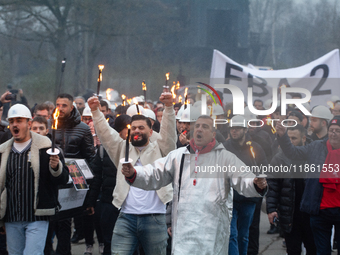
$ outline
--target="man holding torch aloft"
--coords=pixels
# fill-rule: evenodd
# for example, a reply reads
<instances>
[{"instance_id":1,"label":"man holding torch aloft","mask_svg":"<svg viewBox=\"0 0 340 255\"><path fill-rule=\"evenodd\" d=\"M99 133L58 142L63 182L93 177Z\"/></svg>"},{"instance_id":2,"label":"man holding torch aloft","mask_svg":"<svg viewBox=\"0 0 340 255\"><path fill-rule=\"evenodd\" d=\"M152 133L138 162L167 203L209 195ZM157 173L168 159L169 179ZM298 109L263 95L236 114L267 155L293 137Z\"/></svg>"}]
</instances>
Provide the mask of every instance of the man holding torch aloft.
<instances>
[{"instance_id":1,"label":"man holding torch aloft","mask_svg":"<svg viewBox=\"0 0 340 255\"><path fill-rule=\"evenodd\" d=\"M132 254L140 242L146 254L152 254L159 255L166 254L167 238L168 238L165 218L166 208L165 204L172 200L172 190L171 186L161 187L155 191L146 191L136 188L132 188L126 183L123 175L118 170L117 175L116 186L113 193L113 205L121 210L120 215L115 226L112 239L112 254ZM142 115L136 115L132 116L131 125L131 146L129 146L128 157L132 160L132 164L136 166L141 166L151 163L167 154L176 148L176 133L175 114L173 108L171 93L166 92L161 95L160 99L165 105L162 125L160 131L161 138L154 142L149 141L152 133L150 120L146 117ZM92 97L88 99L88 104L92 111L93 120L98 137L109 155L112 161L118 168L122 168L121 159L125 159L125 153L126 143L114 129L110 128L104 116L99 110L99 101L97 97Z\"/></svg>"},{"instance_id":2,"label":"man holding torch aloft","mask_svg":"<svg viewBox=\"0 0 340 255\"><path fill-rule=\"evenodd\" d=\"M215 130L213 126L213 119L208 116L200 116L194 124L194 133L189 145L170 152L166 157L157 160L152 164L134 167L130 164L123 164L122 172L125 176L128 184L147 190L154 190L172 183L174 189L173 196L172 219L172 254L209 254L220 255L228 254L230 221L228 205L232 203L232 196L229 195L231 186L240 193L248 197L260 197L265 194L267 185L265 178L255 178L254 173L240 172L246 166L233 154L229 152L215 140Z\"/></svg>"}]
</instances>

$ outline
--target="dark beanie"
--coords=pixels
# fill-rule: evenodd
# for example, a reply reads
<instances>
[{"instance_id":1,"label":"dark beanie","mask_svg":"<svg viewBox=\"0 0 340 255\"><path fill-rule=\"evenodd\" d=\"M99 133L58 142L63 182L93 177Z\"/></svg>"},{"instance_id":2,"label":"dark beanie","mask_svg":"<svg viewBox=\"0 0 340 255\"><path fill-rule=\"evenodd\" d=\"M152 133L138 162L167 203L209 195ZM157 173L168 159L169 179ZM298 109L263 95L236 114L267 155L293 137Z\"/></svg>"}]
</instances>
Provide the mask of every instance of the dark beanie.
<instances>
[{"instance_id":1,"label":"dark beanie","mask_svg":"<svg viewBox=\"0 0 340 255\"><path fill-rule=\"evenodd\" d=\"M115 125L114 123L115 130L119 133L125 128L126 128L128 124L131 124L131 117L128 115L122 115L118 116L115 120Z\"/></svg>"},{"instance_id":2,"label":"dark beanie","mask_svg":"<svg viewBox=\"0 0 340 255\"><path fill-rule=\"evenodd\" d=\"M329 129L331 125L336 125L340 126L340 116L336 116L329 122L328 129Z\"/></svg>"}]
</instances>

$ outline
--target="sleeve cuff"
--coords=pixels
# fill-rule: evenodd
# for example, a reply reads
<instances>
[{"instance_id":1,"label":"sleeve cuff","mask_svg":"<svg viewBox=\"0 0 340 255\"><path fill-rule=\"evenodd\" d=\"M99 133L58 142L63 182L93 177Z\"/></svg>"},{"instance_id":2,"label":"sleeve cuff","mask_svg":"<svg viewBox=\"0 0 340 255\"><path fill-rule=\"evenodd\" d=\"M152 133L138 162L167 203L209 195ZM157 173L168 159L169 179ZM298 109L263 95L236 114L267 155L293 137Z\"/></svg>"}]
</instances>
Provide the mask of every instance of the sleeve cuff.
<instances>
[{"instance_id":1,"label":"sleeve cuff","mask_svg":"<svg viewBox=\"0 0 340 255\"><path fill-rule=\"evenodd\" d=\"M61 161L59 159L58 168L57 170L53 170L49 164L49 168L50 172L51 173L53 177L59 177L57 176L61 175L63 166Z\"/></svg>"},{"instance_id":2,"label":"sleeve cuff","mask_svg":"<svg viewBox=\"0 0 340 255\"><path fill-rule=\"evenodd\" d=\"M131 184L135 181L137 173L136 174L136 170L134 170L134 174L130 177L125 177L126 181L130 183Z\"/></svg>"}]
</instances>

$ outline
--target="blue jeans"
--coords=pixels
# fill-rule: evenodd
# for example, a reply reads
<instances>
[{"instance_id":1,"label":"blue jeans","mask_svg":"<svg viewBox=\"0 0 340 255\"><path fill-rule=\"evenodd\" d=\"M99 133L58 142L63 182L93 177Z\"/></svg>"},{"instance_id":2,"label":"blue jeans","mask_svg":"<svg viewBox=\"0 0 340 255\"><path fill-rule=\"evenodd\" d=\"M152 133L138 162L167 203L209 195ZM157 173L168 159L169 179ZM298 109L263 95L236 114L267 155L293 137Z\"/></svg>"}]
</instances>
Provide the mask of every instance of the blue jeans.
<instances>
[{"instance_id":1,"label":"blue jeans","mask_svg":"<svg viewBox=\"0 0 340 255\"><path fill-rule=\"evenodd\" d=\"M165 214L157 214L141 215L127 214L120 212L119 216L115 225L112 238L111 247L112 255L130 255L135 251L139 243L142 244L145 255L165 255L166 253L167 240L168 238Z\"/></svg>"},{"instance_id":2,"label":"blue jeans","mask_svg":"<svg viewBox=\"0 0 340 255\"><path fill-rule=\"evenodd\" d=\"M230 229L229 252L230 255L247 255L247 250L249 239L249 229L252 222L256 204L254 203L239 203L234 201L233 206L233 214Z\"/></svg>"},{"instance_id":3,"label":"blue jeans","mask_svg":"<svg viewBox=\"0 0 340 255\"><path fill-rule=\"evenodd\" d=\"M317 251L317 255L331 255L331 240L332 226L335 225L335 238L339 247L340 242L340 233L337 232L340 230L340 215L325 214L326 210L320 210L319 215L310 215L310 225L313 233L315 245ZM338 255L339 253L339 248L338 249Z\"/></svg>"},{"instance_id":4,"label":"blue jeans","mask_svg":"<svg viewBox=\"0 0 340 255\"><path fill-rule=\"evenodd\" d=\"M48 228L49 222L47 221L36 221L34 222L15 222L5 223L7 239L7 246L9 254L14 255L44 255L44 250Z\"/></svg>"}]
</instances>

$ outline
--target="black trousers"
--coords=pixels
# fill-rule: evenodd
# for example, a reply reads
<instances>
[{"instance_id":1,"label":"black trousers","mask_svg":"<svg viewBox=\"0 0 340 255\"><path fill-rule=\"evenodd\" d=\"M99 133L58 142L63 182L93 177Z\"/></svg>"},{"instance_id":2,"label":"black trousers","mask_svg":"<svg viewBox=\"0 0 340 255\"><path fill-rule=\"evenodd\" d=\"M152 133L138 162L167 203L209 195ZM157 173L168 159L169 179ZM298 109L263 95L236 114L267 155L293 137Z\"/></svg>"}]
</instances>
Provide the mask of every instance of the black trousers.
<instances>
[{"instance_id":1,"label":"black trousers","mask_svg":"<svg viewBox=\"0 0 340 255\"><path fill-rule=\"evenodd\" d=\"M262 198L258 198L258 200L256 203L255 211L253 216L253 220L251 225L249 229L249 237L248 250L247 254L250 255L257 255L259 252L259 232L260 218L261 212Z\"/></svg>"},{"instance_id":2,"label":"black trousers","mask_svg":"<svg viewBox=\"0 0 340 255\"><path fill-rule=\"evenodd\" d=\"M114 227L116 222L119 215L119 210L111 203L102 203L101 206L101 228L103 237L104 249L104 255L111 255L111 243L113 232Z\"/></svg>"},{"instance_id":3,"label":"black trousers","mask_svg":"<svg viewBox=\"0 0 340 255\"><path fill-rule=\"evenodd\" d=\"M98 243L103 243L103 236L101 226L100 224L101 220L101 202L97 201L94 209L96 214L92 215L84 215L83 218L83 224L85 241L86 245L93 245L95 241L94 240L94 230L96 230L97 237L98 241Z\"/></svg>"},{"instance_id":4,"label":"black trousers","mask_svg":"<svg viewBox=\"0 0 340 255\"><path fill-rule=\"evenodd\" d=\"M307 252L307 255L316 255L316 247L314 241L313 233L311 228L310 225L310 218L308 214L304 213L303 212L302 217L295 218L295 216L293 220L293 225L292 229L290 233L284 233L287 249L287 254L290 255L300 255L301 253L301 246L303 242Z\"/></svg>"}]
</instances>

